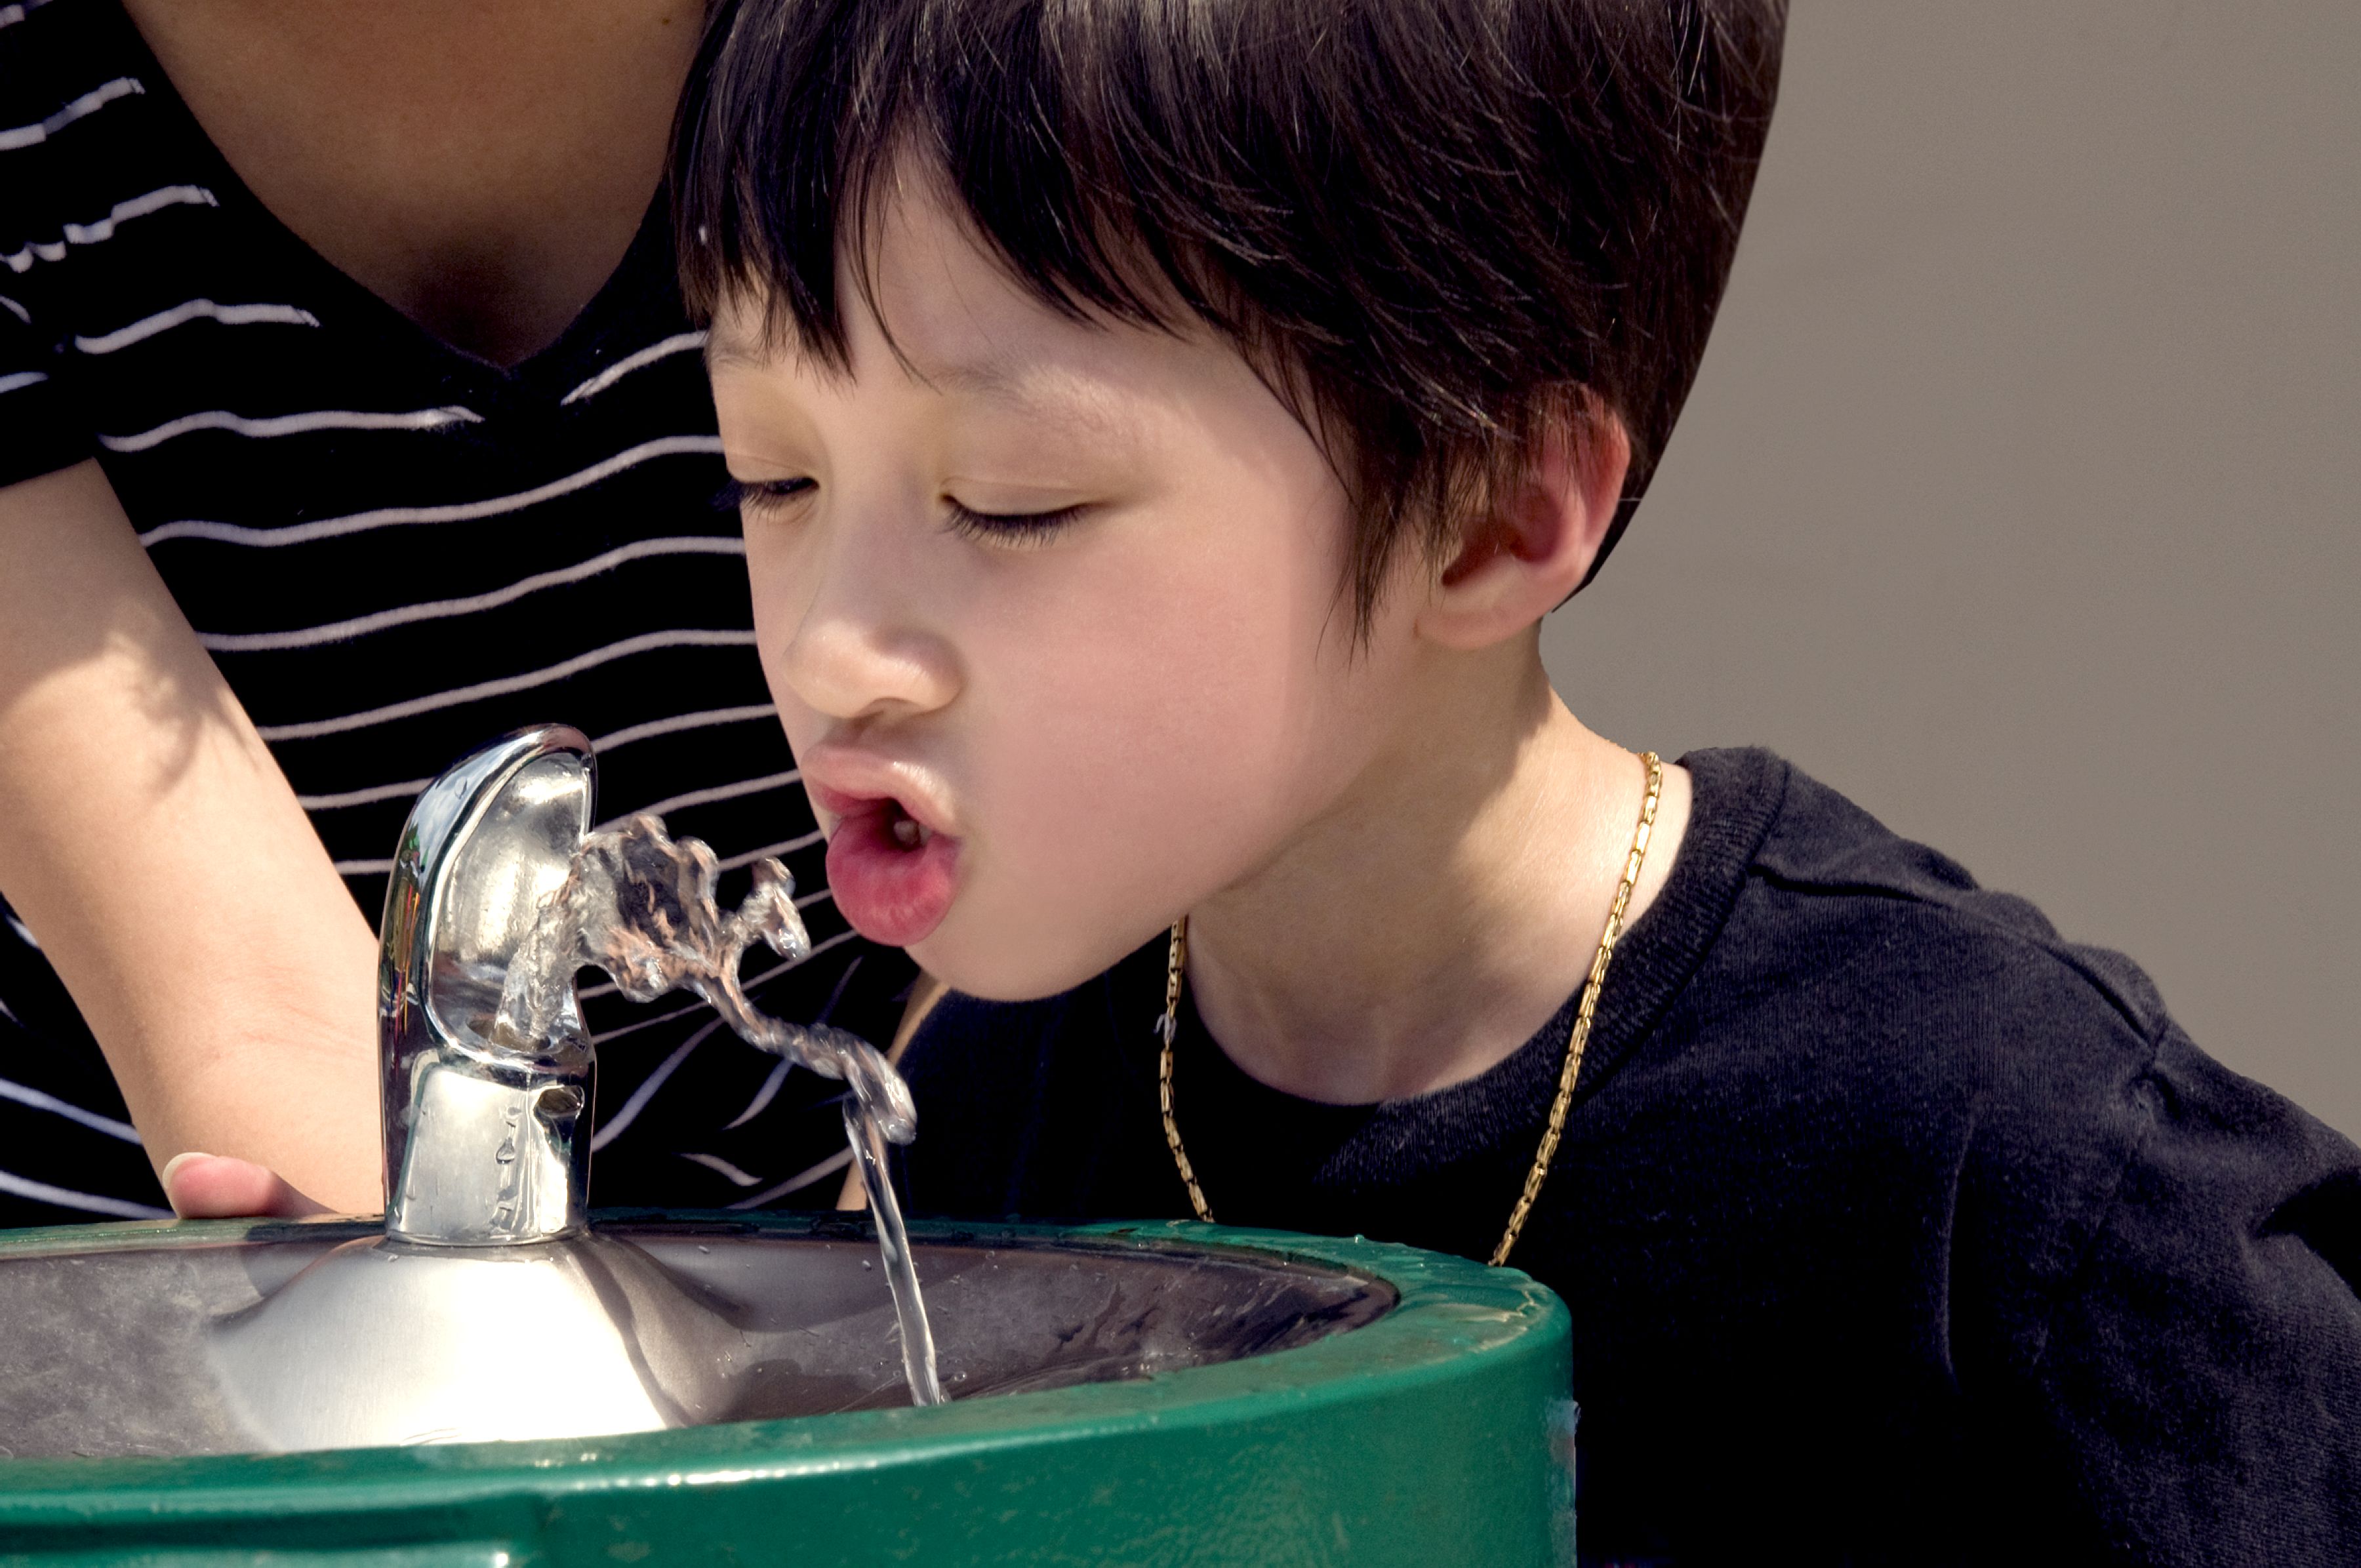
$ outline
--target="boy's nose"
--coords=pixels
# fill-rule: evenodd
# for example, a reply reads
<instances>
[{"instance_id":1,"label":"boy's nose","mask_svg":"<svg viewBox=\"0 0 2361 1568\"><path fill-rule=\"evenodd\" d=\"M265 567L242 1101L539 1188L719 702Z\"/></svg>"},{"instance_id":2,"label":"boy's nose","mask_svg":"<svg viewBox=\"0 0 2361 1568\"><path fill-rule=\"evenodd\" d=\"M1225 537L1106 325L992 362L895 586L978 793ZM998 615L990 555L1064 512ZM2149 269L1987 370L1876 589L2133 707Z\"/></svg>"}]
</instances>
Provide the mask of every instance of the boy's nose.
<instances>
[{"instance_id":1,"label":"boy's nose","mask_svg":"<svg viewBox=\"0 0 2361 1568\"><path fill-rule=\"evenodd\" d=\"M808 615L783 652L778 663L796 699L814 711L838 719L890 718L933 711L947 705L957 687L947 652L938 640L919 631L857 621L840 615Z\"/></svg>"},{"instance_id":2,"label":"boy's nose","mask_svg":"<svg viewBox=\"0 0 2361 1568\"><path fill-rule=\"evenodd\" d=\"M816 712L839 719L887 718L932 711L947 705L958 690L956 663L947 641L928 627L913 598L912 562L889 528L836 530L828 548L807 562L806 609L774 661L774 679L783 679L796 700Z\"/></svg>"}]
</instances>

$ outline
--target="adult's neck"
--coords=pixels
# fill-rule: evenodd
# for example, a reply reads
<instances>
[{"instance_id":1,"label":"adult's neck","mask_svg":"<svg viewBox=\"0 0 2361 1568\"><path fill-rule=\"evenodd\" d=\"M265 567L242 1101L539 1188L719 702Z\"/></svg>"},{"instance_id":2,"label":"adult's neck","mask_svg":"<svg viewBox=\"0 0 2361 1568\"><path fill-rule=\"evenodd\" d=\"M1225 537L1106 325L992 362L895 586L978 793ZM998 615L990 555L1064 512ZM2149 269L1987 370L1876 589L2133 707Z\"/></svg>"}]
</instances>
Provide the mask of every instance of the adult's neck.
<instances>
[{"instance_id":1,"label":"adult's neck","mask_svg":"<svg viewBox=\"0 0 2361 1568\"><path fill-rule=\"evenodd\" d=\"M1536 650L1528 643L1451 661L1423 683L1400 730L1330 810L1299 834L1269 866L1192 910L1188 979L1200 1017L1231 1058L1254 1078L1293 1094L1335 1103L1362 1103L1430 1091L1475 1077L1511 1055L1554 1014L1587 975L1625 864L1645 787L1641 760L1586 729L1552 691ZM1669 765L1649 857L1625 920L1634 920L1663 884L1687 819L1688 779Z\"/></svg>"},{"instance_id":2,"label":"adult's neck","mask_svg":"<svg viewBox=\"0 0 2361 1568\"><path fill-rule=\"evenodd\" d=\"M336 268L452 346L501 365L516 365L553 343L597 293L625 255L658 186L672 114L704 20L701 0L423 0L331 6L306 0L125 0L127 12L181 98L244 184L279 221Z\"/></svg>"}]
</instances>

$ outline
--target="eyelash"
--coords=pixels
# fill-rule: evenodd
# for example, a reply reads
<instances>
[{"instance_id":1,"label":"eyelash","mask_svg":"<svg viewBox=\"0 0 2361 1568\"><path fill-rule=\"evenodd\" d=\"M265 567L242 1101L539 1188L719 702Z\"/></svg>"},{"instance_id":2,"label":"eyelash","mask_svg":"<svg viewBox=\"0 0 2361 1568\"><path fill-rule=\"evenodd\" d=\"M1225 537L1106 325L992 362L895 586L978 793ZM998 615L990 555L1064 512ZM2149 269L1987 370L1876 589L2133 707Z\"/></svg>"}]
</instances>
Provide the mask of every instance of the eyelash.
<instances>
[{"instance_id":1,"label":"eyelash","mask_svg":"<svg viewBox=\"0 0 2361 1568\"><path fill-rule=\"evenodd\" d=\"M735 510L758 513L783 506L807 493L816 486L809 478L749 481L732 479L726 482L715 498L714 505L717 510Z\"/></svg>"},{"instance_id":2,"label":"eyelash","mask_svg":"<svg viewBox=\"0 0 2361 1568\"><path fill-rule=\"evenodd\" d=\"M1077 505L1048 511L1027 513L982 513L948 499L949 518L945 527L961 537L1005 547L1036 545L1047 543L1051 537L1079 518L1086 508Z\"/></svg>"},{"instance_id":3,"label":"eyelash","mask_svg":"<svg viewBox=\"0 0 2361 1568\"><path fill-rule=\"evenodd\" d=\"M992 513L979 511L947 499L949 531L963 538L1006 547L1040 544L1078 519L1086 509L1080 505L1033 513ZM802 478L755 481L728 480L713 500L716 510L756 514L781 508L816 488L813 479Z\"/></svg>"}]
</instances>

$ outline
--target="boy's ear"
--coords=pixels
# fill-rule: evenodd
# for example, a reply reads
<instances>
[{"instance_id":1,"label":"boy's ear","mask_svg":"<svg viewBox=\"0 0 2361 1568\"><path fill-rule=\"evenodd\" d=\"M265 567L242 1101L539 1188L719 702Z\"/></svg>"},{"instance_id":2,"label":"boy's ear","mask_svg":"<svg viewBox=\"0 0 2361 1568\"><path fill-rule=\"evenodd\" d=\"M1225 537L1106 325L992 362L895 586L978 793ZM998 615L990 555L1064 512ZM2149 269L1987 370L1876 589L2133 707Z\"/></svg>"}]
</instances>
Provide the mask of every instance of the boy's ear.
<instances>
[{"instance_id":1,"label":"boy's ear","mask_svg":"<svg viewBox=\"0 0 2361 1568\"><path fill-rule=\"evenodd\" d=\"M1526 466L1499 493L1489 513L1471 526L1457 555L1443 569L1418 620L1418 630L1432 641L1463 651L1489 646L1535 623L1580 587L1615 518L1631 457L1630 438L1619 416L1595 404L1583 419L1557 422L1542 436Z\"/></svg>"}]
</instances>

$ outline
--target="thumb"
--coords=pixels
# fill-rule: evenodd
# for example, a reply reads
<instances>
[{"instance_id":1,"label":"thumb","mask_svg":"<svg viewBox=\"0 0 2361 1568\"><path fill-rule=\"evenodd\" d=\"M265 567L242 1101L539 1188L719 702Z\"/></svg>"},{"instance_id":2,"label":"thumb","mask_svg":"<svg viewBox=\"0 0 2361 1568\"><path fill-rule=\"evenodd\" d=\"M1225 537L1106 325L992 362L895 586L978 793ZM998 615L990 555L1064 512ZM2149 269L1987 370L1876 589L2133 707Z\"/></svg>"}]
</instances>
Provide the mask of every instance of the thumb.
<instances>
[{"instance_id":1,"label":"thumb","mask_svg":"<svg viewBox=\"0 0 2361 1568\"><path fill-rule=\"evenodd\" d=\"M175 1155L161 1170L161 1180L173 1211L181 1218L271 1217L291 1218L324 1213L327 1210L263 1166L241 1159L190 1151Z\"/></svg>"}]
</instances>

